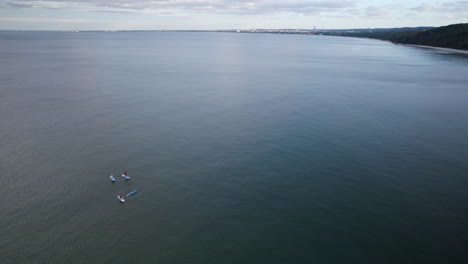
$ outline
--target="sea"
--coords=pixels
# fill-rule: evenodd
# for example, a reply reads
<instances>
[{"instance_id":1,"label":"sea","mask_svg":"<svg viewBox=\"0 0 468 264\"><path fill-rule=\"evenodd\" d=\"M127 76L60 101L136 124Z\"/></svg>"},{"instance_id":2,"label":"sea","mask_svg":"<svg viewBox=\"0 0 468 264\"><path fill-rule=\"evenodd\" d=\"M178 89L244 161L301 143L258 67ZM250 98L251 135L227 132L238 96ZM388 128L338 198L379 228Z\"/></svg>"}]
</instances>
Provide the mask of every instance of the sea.
<instances>
[{"instance_id":1,"label":"sea","mask_svg":"<svg viewBox=\"0 0 468 264\"><path fill-rule=\"evenodd\" d=\"M313 35L192 32L108 32L0 31L0 263L5 264L28 263L165 263L169 264L280 263L464 263L468 257L468 54L451 51L401 45L378 40ZM116 197L136 189L140 191L121 204ZM131 180L124 181L120 174L127 170ZM108 177L113 172L118 180L113 184Z\"/></svg>"}]
</instances>

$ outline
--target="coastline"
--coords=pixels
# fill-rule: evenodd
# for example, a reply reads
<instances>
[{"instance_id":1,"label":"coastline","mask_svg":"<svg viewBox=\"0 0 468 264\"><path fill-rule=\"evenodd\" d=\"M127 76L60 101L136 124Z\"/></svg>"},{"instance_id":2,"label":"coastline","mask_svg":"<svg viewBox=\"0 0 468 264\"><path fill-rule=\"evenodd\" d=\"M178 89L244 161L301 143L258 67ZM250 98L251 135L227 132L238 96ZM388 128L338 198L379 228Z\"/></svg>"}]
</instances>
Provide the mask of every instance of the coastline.
<instances>
[{"instance_id":1,"label":"coastline","mask_svg":"<svg viewBox=\"0 0 468 264\"><path fill-rule=\"evenodd\" d=\"M378 40L388 42L396 45L400 45L416 47L422 48L433 49L444 51L455 52L459 53L468 54L468 50L464 50L458 49L448 48L432 46L425 45L409 44L403 43L393 42L390 40L375 38L362 37L354 36L331 35L330 35L318 35L321 36L329 36L336 37L355 38L360 38Z\"/></svg>"},{"instance_id":2,"label":"coastline","mask_svg":"<svg viewBox=\"0 0 468 264\"><path fill-rule=\"evenodd\" d=\"M464 50L448 48L440 47L431 46L423 45L410 44L396 43L397 44L409 46L424 48L435 49L445 51L455 52L460 53L468 54L468 50Z\"/></svg>"}]
</instances>

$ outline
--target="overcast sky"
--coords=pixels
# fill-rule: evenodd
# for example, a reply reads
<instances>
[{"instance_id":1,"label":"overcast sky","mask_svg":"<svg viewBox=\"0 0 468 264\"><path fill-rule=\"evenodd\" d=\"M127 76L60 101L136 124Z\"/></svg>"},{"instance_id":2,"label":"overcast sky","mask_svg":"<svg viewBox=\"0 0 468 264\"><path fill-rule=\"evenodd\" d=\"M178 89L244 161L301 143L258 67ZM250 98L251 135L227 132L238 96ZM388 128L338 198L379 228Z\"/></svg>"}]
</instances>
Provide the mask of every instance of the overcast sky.
<instances>
[{"instance_id":1,"label":"overcast sky","mask_svg":"<svg viewBox=\"0 0 468 264\"><path fill-rule=\"evenodd\" d=\"M135 0L131 1L117 0L0 0L0 29L41 30L83 30L100 29L104 30L161 29L239 29L262 28L304 28L309 29L315 26L319 29L424 26L441 26L451 24L468 22L468 1L438 0L307 0L235 0L231 1L211 0Z\"/></svg>"}]
</instances>

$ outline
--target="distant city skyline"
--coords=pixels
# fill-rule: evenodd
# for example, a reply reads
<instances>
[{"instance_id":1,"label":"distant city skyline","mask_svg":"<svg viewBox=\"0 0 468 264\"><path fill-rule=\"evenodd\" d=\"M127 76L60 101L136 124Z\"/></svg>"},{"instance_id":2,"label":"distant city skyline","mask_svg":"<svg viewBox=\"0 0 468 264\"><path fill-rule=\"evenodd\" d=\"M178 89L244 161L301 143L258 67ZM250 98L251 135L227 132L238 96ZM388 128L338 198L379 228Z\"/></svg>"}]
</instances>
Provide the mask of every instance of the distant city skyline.
<instances>
[{"instance_id":1,"label":"distant city skyline","mask_svg":"<svg viewBox=\"0 0 468 264\"><path fill-rule=\"evenodd\" d=\"M436 1L372 0L286 0L282 1L264 0L238 0L230 1L208 0L136 0L132 1L116 0L49 0L45 1L31 0L0 0L0 30L163 30L203 30L273 28L314 29L377 28L432 26L441 26L451 24L468 22L468 1Z\"/></svg>"}]
</instances>

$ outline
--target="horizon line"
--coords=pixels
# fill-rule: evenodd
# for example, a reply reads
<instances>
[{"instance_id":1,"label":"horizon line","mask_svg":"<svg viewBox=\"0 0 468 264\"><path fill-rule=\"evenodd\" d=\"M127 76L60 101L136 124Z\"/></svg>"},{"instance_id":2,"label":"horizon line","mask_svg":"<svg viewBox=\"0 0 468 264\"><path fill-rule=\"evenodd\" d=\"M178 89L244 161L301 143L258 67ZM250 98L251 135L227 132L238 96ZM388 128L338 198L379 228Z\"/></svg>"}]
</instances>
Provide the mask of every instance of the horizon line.
<instances>
[{"instance_id":1,"label":"horizon line","mask_svg":"<svg viewBox=\"0 0 468 264\"><path fill-rule=\"evenodd\" d=\"M445 27L443 26L415 26L413 27L409 26L407 27L371 27L349 28L339 28L335 29L325 28L241 28L219 29L82 29L71 29L67 30L53 29L0 29L0 31L41 31L64 32L121 32L142 31L175 32L179 31L192 32L208 32L231 31L247 31L252 32L253 30L268 31L282 31L280 30L296 31L300 30L305 31L311 31L340 30L354 30L377 29L384 29L423 28L430 28ZM463 23L456 23L459 24L465 24Z\"/></svg>"}]
</instances>

